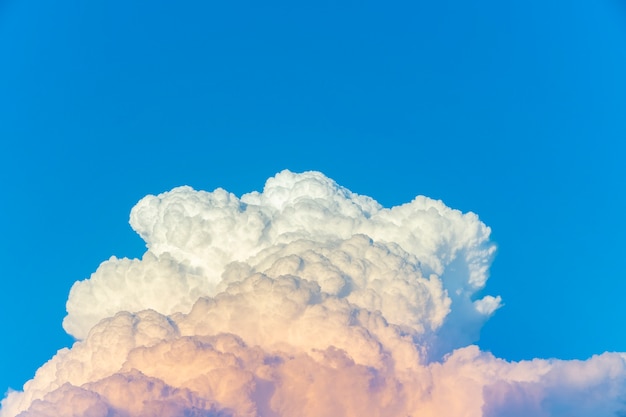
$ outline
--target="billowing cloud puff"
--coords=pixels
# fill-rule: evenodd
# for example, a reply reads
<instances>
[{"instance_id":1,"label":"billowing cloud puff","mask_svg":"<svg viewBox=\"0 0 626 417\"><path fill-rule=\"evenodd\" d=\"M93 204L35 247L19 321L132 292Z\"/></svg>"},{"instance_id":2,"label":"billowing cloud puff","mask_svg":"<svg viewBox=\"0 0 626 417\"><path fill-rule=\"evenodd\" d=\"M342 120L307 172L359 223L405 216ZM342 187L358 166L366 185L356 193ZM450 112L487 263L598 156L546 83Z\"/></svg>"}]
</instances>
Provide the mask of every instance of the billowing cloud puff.
<instances>
[{"instance_id":1,"label":"billowing cloud puff","mask_svg":"<svg viewBox=\"0 0 626 417\"><path fill-rule=\"evenodd\" d=\"M485 286L495 246L489 242L489 229L472 213L465 214L422 196L405 205L386 209L370 198L356 195L317 172L296 174L286 171L267 181L264 191L237 197L221 189L209 193L181 187L157 196L144 197L131 211L131 225L145 239L148 249L141 260L109 258L88 280L77 282L70 291L64 328L78 339L71 349L62 349L18 392L12 392L3 400L0 417L87 416L101 417L172 416L293 417L324 416L468 416L615 416L626 410L626 354L608 353L583 361L538 360L508 363L472 345L483 322L501 305L499 296L474 297Z\"/></svg>"},{"instance_id":2,"label":"billowing cloud puff","mask_svg":"<svg viewBox=\"0 0 626 417\"><path fill-rule=\"evenodd\" d=\"M451 297L466 310L463 320L474 320L478 327L499 305L499 298L488 297L473 301L472 296L485 285L489 266L495 247L488 241L490 230L472 213L465 214L447 207L441 202L422 197L402 206L386 209L370 198L356 195L319 173L311 172L299 175L286 171L267 181L263 193L252 192L239 198L220 189L210 193L181 187L160 195L144 197L131 211L131 224L147 243L148 250L141 261L113 258L102 264L89 280L76 283L70 293L64 327L70 333L81 340L97 322L120 311L137 311L150 308L166 314L188 311L200 296L214 296L225 275L231 275L233 263L247 264L253 270L263 269L299 275L299 268L307 270L306 279L318 282L326 293L353 301L369 299L364 307L380 309L384 299L386 317L415 316L420 311L423 316L409 324L418 327L438 328L447 314ZM395 301L408 308L400 310Z\"/></svg>"}]
</instances>

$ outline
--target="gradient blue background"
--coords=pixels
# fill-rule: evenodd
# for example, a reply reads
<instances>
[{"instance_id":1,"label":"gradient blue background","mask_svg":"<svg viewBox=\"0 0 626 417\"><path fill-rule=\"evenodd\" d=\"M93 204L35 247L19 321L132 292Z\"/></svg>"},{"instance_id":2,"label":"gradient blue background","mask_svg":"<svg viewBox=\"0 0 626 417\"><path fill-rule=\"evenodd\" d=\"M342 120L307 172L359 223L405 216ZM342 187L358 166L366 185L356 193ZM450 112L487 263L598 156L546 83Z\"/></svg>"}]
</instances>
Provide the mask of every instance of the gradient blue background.
<instances>
[{"instance_id":1,"label":"gradient blue background","mask_svg":"<svg viewBox=\"0 0 626 417\"><path fill-rule=\"evenodd\" d=\"M67 294L73 282L87 277L110 255L136 257L144 252L143 242L127 225L129 210L142 196L185 184L210 191L219 186L238 194L261 189L266 178L283 169L321 171L353 191L372 196L387 207L405 202L420 194L444 200L449 206L476 213L488 224L499 247L486 293L502 295L505 304L484 328L479 346L511 361L535 357L583 358L608 350L626 351L625 261L626 212L626 6L612 0L522 0L367 2L181 2L118 0L62 1L6 0L0 4L0 256L1 300L0 389L19 388L56 350L73 342L60 328Z\"/></svg>"}]
</instances>

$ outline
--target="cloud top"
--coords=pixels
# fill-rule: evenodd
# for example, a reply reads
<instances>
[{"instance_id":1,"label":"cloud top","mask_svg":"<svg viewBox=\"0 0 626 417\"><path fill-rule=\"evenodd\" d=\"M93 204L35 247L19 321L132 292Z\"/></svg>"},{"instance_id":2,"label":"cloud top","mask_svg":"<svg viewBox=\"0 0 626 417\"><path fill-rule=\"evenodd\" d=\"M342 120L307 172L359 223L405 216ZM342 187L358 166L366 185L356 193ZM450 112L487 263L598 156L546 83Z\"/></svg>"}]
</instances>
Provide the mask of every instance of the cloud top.
<instances>
[{"instance_id":1,"label":"cloud top","mask_svg":"<svg viewBox=\"0 0 626 417\"><path fill-rule=\"evenodd\" d=\"M450 299L442 289L469 304L475 292L484 287L495 246L489 242L490 229L471 213L465 214L447 207L441 202L422 197L402 206L386 209L371 198L354 194L318 172L299 174L284 171L267 181L263 193L253 192L239 198L221 189L212 192L196 191L188 187L180 187L160 195L144 197L131 211L130 224L146 242L148 249L142 261L112 258L100 266L90 279L76 283L70 292L64 328L74 336L82 340L93 325L118 311L137 311L150 308L166 314L188 311L200 296L213 296L225 273L233 269L229 265L235 262L251 263L252 269L269 269L274 261L287 273L296 273L298 268L334 268L335 275L310 273L306 276L337 296L342 288L351 295L350 301L365 300L366 293L370 293L370 307L385 308L388 318L406 316L414 318L410 326L437 329L447 315ZM479 322L499 307L499 298L488 297L474 303L473 319ZM293 263L299 256L297 252L307 246L302 242L309 242L308 260L300 258L302 265L289 267L287 260L279 261L280 251L289 252ZM346 242L359 234L373 241L370 245L356 240L349 246ZM397 307L390 294L405 296L400 303L406 309L393 311ZM354 261L340 260L333 248L342 246L343 256ZM363 260L362 271L357 270L361 255L377 258ZM382 302L377 290L385 286ZM389 287L386 282L394 277L395 286ZM315 249L320 253L313 259ZM389 259L383 254L391 251Z\"/></svg>"}]
</instances>

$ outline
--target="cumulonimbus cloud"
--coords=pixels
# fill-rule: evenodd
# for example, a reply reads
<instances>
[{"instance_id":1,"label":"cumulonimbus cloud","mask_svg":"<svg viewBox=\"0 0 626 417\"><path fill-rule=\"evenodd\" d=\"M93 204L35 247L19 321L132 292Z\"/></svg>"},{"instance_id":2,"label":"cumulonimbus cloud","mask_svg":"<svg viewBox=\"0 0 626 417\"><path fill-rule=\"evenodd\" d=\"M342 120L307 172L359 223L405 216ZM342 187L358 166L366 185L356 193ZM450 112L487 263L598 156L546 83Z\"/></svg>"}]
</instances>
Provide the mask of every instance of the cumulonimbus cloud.
<instances>
[{"instance_id":1,"label":"cumulonimbus cloud","mask_svg":"<svg viewBox=\"0 0 626 417\"><path fill-rule=\"evenodd\" d=\"M19 391L11 392L2 402L0 417L83 416L87 417L196 416L302 417L315 416L486 416L617 416L626 409L626 354L606 353L584 361L541 360L506 362L472 345L481 326L501 304L500 296L475 297L485 286L495 247L489 240L490 229L473 214L450 209L441 202L421 197L399 207L384 208L371 198L354 194L318 172L298 174L285 171L268 180L262 193L254 192L239 198L223 190L204 192L185 187L142 199L131 211L131 225L148 244L142 260L109 258L89 279L75 283L70 293L63 327L78 340L71 349L62 349Z\"/></svg>"}]
</instances>

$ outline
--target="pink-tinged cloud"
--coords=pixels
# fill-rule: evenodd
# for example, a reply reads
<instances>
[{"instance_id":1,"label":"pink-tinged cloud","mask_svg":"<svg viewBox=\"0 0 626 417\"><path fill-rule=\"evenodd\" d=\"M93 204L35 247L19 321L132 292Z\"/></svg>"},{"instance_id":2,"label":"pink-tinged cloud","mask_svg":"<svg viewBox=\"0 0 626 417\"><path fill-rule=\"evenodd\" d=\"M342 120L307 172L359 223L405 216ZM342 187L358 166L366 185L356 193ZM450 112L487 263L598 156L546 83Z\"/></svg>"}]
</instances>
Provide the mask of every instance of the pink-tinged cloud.
<instances>
[{"instance_id":1,"label":"pink-tinged cloud","mask_svg":"<svg viewBox=\"0 0 626 417\"><path fill-rule=\"evenodd\" d=\"M498 296L475 297L485 286L495 246L489 242L489 229L473 213L463 214L425 196L389 210L368 197L356 195L317 172L298 174L285 171L268 180L264 191L237 197L221 189L208 193L185 187L142 199L131 211L131 225L146 241L148 250L141 260L109 258L88 280L77 282L69 294L65 329L79 339L71 349L62 349L18 392L12 392L3 400L0 417L61 417L216 416L277 417L360 416L411 417L621 416L626 408L626 354L605 353L585 361L540 360L508 362L483 351L473 344L481 326L501 304Z\"/></svg>"}]
</instances>

